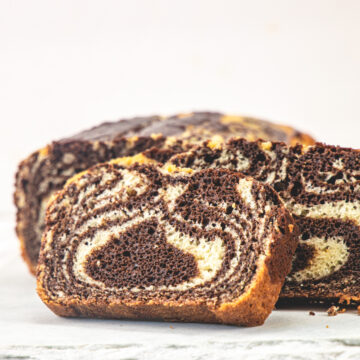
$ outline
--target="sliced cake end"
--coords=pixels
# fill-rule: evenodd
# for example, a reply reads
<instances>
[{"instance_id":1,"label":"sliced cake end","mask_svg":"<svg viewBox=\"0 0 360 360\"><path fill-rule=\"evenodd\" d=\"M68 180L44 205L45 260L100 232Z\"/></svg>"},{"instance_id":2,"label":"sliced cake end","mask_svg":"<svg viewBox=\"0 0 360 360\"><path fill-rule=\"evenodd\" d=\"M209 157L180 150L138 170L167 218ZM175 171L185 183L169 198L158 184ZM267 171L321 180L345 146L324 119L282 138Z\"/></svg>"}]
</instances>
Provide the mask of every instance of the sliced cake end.
<instances>
[{"instance_id":1,"label":"sliced cake end","mask_svg":"<svg viewBox=\"0 0 360 360\"><path fill-rule=\"evenodd\" d=\"M273 309L290 266L297 243L296 229L292 218L273 189L239 173L221 169L195 171L169 166L159 167L153 164L132 164L128 159L98 165L70 180L65 187L50 200L39 260L37 286L39 295L48 307L61 316L75 316L217 323L251 326L262 324Z\"/></svg>"}]
</instances>

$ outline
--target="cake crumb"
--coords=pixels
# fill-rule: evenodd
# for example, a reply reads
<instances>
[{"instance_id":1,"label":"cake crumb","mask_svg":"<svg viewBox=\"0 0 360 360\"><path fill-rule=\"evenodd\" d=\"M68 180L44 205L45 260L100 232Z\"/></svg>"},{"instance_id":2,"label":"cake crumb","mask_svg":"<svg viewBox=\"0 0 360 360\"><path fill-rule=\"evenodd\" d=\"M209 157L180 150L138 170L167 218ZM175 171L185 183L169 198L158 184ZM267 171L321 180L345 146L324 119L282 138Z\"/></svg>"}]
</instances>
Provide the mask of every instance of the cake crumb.
<instances>
[{"instance_id":1,"label":"cake crumb","mask_svg":"<svg viewBox=\"0 0 360 360\"><path fill-rule=\"evenodd\" d=\"M170 327L169 325L170 329L174 329L174 328L171 324Z\"/></svg>"},{"instance_id":2,"label":"cake crumb","mask_svg":"<svg viewBox=\"0 0 360 360\"><path fill-rule=\"evenodd\" d=\"M311 311L309 313L310 316L315 316L315 312Z\"/></svg>"},{"instance_id":3,"label":"cake crumb","mask_svg":"<svg viewBox=\"0 0 360 360\"><path fill-rule=\"evenodd\" d=\"M214 135L208 142L207 145L210 149L215 150L220 150L222 149L222 145L224 142L224 140L222 136L218 135Z\"/></svg>"},{"instance_id":4,"label":"cake crumb","mask_svg":"<svg viewBox=\"0 0 360 360\"><path fill-rule=\"evenodd\" d=\"M272 144L269 140L268 142L262 142L260 145L262 149L266 151L270 151L272 148Z\"/></svg>"},{"instance_id":5,"label":"cake crumb","mask_svg":"<svg viewBox=\"0 0 360 360\"><path fill-rule=\"evenodd\" d=\"M328 316L334 316L338 315L339 311L339 307L335 306L331 306L327 311Z\"/></svg>"},{"instance_id":6,"label":"cake crumb","mask_svg":"<svg viewBox=\"0 0 360 360\"><path fill-rule=\"evenodd\" d=\"M326 324L326 328L329 328L328 324L327 326Z\"/></svg>"},{"instance_id":7,"label":"cake crumb","mask_svg":"<svg viewBox=\"0 0 360 360\"><path fill-rule=\"evenodd\" d=\"M350 305L352 299L351 296L344 295L340 297L339 302L341 304L345 302L346 302L347 305Z\"/></svg>"},{"instance_id":8,"label":"cake crumb","mask_svg":"<svg viewBox=\"0 0 360 360\"><path fill-rule=\"evenodd\" d=\"M360 315L360 304L357 308L358 315Z\"/></svg>"}]
</instances>

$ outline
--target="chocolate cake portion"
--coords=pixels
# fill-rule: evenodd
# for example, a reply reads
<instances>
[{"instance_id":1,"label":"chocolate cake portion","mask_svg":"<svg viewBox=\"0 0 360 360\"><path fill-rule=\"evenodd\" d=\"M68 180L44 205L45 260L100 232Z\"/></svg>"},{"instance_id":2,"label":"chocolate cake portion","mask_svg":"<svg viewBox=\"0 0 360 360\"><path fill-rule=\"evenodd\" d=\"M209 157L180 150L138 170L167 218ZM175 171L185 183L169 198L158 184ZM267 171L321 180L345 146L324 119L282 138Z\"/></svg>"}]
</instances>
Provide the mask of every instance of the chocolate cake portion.
<instances>
[{"instance_id":1,"label":"chocolate cake portion","mask_svg":"<svg viewBox=\"0 0 360 360\"><path fill-rule=\"evenodd\" d=\"M144 150L149 149L147 156L151 157L159 161L164 162L174 154L190 149L193 145L217 135L225 139L235 136L240 136L251 140L259 138L284 141L290 143L314 143L311 137L292 128L260 120L245 117L224 115L219 113L202 112L187 114L180 114L168 117L153 116L141 117L113 122L108 122L75 135L52 143L46 147L37 151L20 163L16 177L16 186L14 198L17 209L17 221L16 230L21 244L22 254L33 274L36 267L40 245L41 235L44 229L44 214L47 202L53 192L62 188L67 179L79 172L99 163L123 156L131 156Z\"/></svg>"},{"instance_id":2,"label":"chocolate cake portion","mask_svg":"<svg viewBox=\"0 0 360 360\"><path fill-rule=\"evenodd\" d=\"M287 278L280 297L288 299L306 299L332 301L349 301L360 302L360 151L351 149L319 144L311 146L288 146L283 143L259 141L251 142L241 139L233 139L225 144L209 141L202 146L193 149L188 152L174 156L169 162L177 166L189 167L193 169L222 168L239 171L273 187L278 193L293 216L300 230L300 243L295 255L291 272Z\"/></svg>"},{"instance_id":3,"label":"chocolate cake portion","mask_svg":"<svg viewBox=\"0 0 360 360\"><path fill-rule=\"evenodd\" d=\"M273 309L286 275L290 271L291 262L297 243L294 221L273 189L239 173L223 169L208 169L197 172L171 166L159 167L143 158L135 157L133 161L128 158L97 165L69 180L64 189L55 194L49 202L39 261L37 283L39 296L52 311L61 316L117 318L220 323L250 326L261 325Z\"/></svg>"}]
</instances>

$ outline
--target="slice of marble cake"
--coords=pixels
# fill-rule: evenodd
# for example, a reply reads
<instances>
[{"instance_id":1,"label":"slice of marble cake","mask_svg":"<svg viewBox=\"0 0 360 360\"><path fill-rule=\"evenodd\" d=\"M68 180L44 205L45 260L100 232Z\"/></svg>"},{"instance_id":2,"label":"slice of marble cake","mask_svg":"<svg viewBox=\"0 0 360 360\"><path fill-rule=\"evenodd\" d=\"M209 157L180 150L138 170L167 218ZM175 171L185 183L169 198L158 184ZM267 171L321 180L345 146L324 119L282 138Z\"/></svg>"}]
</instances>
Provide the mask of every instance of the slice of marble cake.
<instances>
[{"instance_id":1,"label":"slice of marble cake","mask_svg":"<svg viewBox=\"0 0 360 360\"><path fill-rule=\"evenodd\" d=\"M38 268L37 291L43 302L59 316L90 317L219 323L250 326L261 325L273 309L291 263L298 239L292 218L273 189L239 173L223 169L209 169L196 172L171 166L161 168L147 163L130 165L128 159L98 165L73 178L50 200L46 217L46 228L43 236Z\"/></svg>"},{"instance_id":2,"label":"slice of marble cake","mask_svg":"<svg viewBox=\"0 0 360 360\"><path fill-rule=\"evenodd\" d=\"M44 228L44 215L47 202L53 192L62 188L67 179L91 166L114 158L132 155L155 146L158 150L151 155L160 161L166 161L171 155L189 149L192 145L203 141L217 135L226 139L232 136L239 136L252 140L259 138L282 141L289 143L314 143L311 137L292 128L256 119L237 116L230 116L217 113L198 112L190 114L181 114L169 117L152 116L105 123L97 127L82 132L71 137L54 142L46 147L35 152L20 163L16 178L16 186L14 198L17 209L17 218L16 231L21 244L22 254L30 269L34 273L36 267L40 245L41 235Z\"/></svg>"},{"instance_id":3,"label":"slice of marble cake","mask_svg":"<svg viewBox=\"0 0 360 360\"><path fill-rule=\"evenodd\" d=\"M241 139L232 139L226 145L211 141L189 152L174 156L169 163L194 169L217 168L225 168L239 171L273 187L278 193L293 216L300 230L300 243L295 255L291 272L287 277L281 294L281 298L303 300L310 299L331 301L335 300L360 302L360 150L318 144L311 146L288 146L282 143L275 143L260 141L251 142Z\"/></svg>"}]
</instances>

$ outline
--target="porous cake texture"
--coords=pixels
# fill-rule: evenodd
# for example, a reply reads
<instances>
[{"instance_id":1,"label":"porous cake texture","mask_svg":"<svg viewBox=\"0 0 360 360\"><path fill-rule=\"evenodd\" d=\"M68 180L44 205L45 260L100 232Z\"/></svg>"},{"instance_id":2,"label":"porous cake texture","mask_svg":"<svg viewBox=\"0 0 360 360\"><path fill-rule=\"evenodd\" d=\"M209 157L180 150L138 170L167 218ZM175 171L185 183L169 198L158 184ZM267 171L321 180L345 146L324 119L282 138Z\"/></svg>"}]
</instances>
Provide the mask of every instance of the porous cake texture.
<instances>
[{"instance_id":1,"label":"porous cake texture","mask_svg":"<svg viewBox=\"0 0 360 360\"><path fill-rule=\"evenodd\" d=\"M287 299L335 300L360 302L360 150L318 144L311 146L288 146L283 143L259 141L251 142L241 139L233 139L225 144L211 141L186 153L175 155L168 163L194 169L224 168L239 171L273 187L278 193L293 216L300 231L300 243L295 255L291 271L282 290L281 297Z\"/></svg>"},{"instance_id":2,"label":"porous cake texture","mask_svg":"<svg viewBox=\"0 0 360 360\"><path fill-rule=\"evenodd\" d=\"M44 216L47 202L54 191L61 189L66 181L75 174L97 164L114 158L132 155L151 148L157 149L147 155L164 162L172 155L188 149L193 145L215 136L220 136L225 139L234 136L240 136L250 140L259 138L282 141L289 143L314 143L311 137L292 128L252 118L225 115L218 113L198 112L189 114L181 114L169 117L154 116L150 117L142 117L114 122L105 123L97 127L87 130L68 138L57 141L35 152L20 163L16 177L16 186L14 198L17 209L17 218L16 231L21 244L22 254L33 274L36 267L40 245L41 235L44 229Z\"/></svg>"},{"instance_id":3,"label":"porous cake texture","mask_svg":"<svg viewBox=\"0 0 360 360\"><path fill-rule=\"evenodd\" d=\"M298 239L292 218L273 189L239 173L223 169L207 169L198 171L170 166L161 167L141 155L98 165L70 179L63 189L54 195L49 202L38 267L37 290L44 303L59 316L90 317L219 323L249 326L261 325L273 309L286 275L289 271Z\"/></svg>"}]
</instances>

